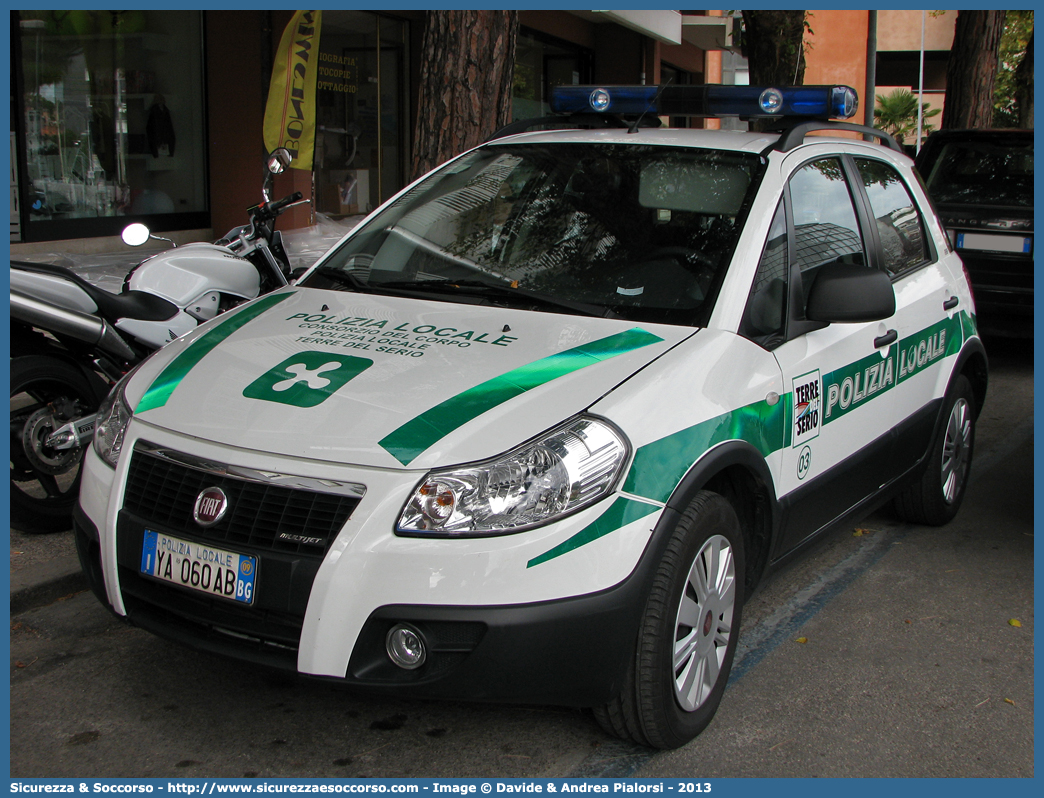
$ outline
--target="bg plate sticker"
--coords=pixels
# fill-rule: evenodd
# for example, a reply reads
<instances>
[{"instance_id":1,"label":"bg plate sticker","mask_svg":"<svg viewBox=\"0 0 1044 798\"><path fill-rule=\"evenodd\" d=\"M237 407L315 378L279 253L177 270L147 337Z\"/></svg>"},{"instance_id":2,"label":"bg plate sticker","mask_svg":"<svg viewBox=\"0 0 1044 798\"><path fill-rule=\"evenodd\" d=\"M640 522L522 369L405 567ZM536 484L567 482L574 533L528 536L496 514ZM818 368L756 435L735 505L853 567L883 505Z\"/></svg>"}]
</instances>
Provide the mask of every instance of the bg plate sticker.
<instances>
[{"instance_id":1,"label":"bg plate sticker","mask_svg":"<svg viewBox=\"0 0 1044 798\"><path fill-rule=\"evenodd\" d=\"M793 385L793 395L794 399L793 414L792 446L796 447L818 436L822 417L822 394L820 378L820 374L818 370L795 378Z\"/></svg>"},{"instance_id":2,"label":"bg plate sticker","mask_svg":"<svg viewBox=\"0 0 1044 798\"><path fill-rule=\"evenodd\" d=\"M373 364L373 360L323 351L304 351L291 356L247 386L243 393L244 397L306 408L317 406L353 378Z\"/></svg>"}]
</instances>

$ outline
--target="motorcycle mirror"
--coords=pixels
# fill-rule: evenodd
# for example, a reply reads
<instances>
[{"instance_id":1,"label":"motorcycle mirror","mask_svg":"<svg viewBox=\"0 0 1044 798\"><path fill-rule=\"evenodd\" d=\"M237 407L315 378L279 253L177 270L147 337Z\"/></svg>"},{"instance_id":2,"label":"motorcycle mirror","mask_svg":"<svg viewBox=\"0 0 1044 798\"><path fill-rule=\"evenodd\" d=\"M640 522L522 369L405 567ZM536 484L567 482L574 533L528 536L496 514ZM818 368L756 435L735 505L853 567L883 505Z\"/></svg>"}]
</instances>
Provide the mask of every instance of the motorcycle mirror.
<instances>
[{"instance_id":1,"label":"motorcycle mirror","mask_svg":"<svg viewBox=\"0 0 1044 798\"><path fill-rule=\"evenodd\" d=\"M145 225L141 223L132 223L123 230L121 236L125 244L136 247L140 246L149 240L151 233L149 228Z\"/></svg>"},{"instance_id":2,"label":"motorcycle mirror","mask_svg":"<svg viewBox=\"0 0 1044 798\"><path fill-rule=\"evenodd\" d=\"M267 164L268 171L272 174L278 174L282 172L292 164L293 157L288 149L284 147L280 147L273 151L269 157Z\"/></svg>"}]
</instances>

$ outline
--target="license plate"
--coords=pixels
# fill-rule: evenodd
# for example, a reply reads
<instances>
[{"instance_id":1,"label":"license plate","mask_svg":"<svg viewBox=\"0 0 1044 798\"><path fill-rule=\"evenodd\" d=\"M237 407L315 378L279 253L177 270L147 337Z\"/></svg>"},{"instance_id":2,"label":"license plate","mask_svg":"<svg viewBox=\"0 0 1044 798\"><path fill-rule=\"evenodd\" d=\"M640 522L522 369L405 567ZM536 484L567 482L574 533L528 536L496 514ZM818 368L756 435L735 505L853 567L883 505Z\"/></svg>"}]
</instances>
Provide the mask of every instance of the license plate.
<instances>
[{"instance_id":1,"label":"license plate","mask_svg":"<svg viewBox=\"0 0 1044 798\"><path fill-rule=\"evenodd\" d=\"M968 233L962 233L957 235L956 245L958 249L992 251L1026 254L1030 254L1032 250L1032 237L1008 235Z\"/></svg>"},{"instance_id":2,"label":"license plate","mask_svg":"<svg viewBox=\"0 0 1044 798\"><path fill-rule=\"evenodd\" d=\"M140 570L143 574L204 593L251 605L254 598L257 557L230 552L207 545L183 540L153 530L145 530Z\"/></svg>"}]
</instances>

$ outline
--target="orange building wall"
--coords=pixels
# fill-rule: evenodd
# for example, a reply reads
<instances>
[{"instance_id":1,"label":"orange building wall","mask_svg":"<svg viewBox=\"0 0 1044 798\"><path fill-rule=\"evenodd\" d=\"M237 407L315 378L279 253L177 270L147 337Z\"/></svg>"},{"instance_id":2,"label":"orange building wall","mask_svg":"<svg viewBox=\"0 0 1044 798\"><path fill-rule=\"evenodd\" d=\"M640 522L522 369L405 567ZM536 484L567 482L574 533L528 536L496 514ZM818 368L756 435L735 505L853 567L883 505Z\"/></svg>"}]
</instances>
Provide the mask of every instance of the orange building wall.
<instances>
[{"instance_id":1,"label":"orange building wall","mask_svg":"<svg viewBox=\"0 0 1044 798\"><path fill-rule=\"evenodd\" d=\"M875 102L874 98L865 98L866 56L869 16L867 11L852 10L826 11L809 11L809 23L813 33L806 33L806 61L805 84L844 84L855 88L859 95L860 109L853 121L862 124L867 101ZM919 50L921 41L921 13L912 11L879 11L877 33L877 51L896 50ZM933 16L930 12L926 17L925 36L925 50L950 50L956 13L951 11ZM941 91L925 92L924 99L929 108L943 109L945 93ZM874 90L880 95L890 94L896 87L877 85ZM929 120L934 130L938 128L941 114Z\"/></svg>"},{"instance_id":2,"label":"orange building wall","mask_svg":"<svg viewBox=\"0 0 1044 798\"><path fill-rule=\"evenodd\" d=\"M840 11L818 10L808 12L808 20L812 33L806 32L806 67L803 84L847 85L855 88L860 97L860 107L863 108L863 95L866 79L866 54L868 30L868 11Z\"/></svg>"},{"instance_id":3,"label":"orange building wall","mask_svg":"<svg viewBox=\"0 0 1044 798\"><path fill-rule=\"evenodd\" d=\"M878 12L878 49L882 51L887 50L910 51L919 50L921 46L922 11L883 10ZM929 11L924 16L924 45L926 50L937 51L950 51L953 41L957 11Z\"/></svg>"}]
</instances>

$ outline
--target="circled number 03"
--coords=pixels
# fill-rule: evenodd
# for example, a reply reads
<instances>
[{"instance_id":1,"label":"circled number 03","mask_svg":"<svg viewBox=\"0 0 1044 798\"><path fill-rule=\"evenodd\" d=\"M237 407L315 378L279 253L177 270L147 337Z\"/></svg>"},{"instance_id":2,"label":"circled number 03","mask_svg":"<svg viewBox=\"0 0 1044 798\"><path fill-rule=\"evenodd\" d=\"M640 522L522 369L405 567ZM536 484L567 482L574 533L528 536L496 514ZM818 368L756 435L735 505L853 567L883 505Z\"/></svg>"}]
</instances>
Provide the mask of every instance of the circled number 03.
<instances>
[{"instance_id":1,"label":"circled number 03","mask_svg":"<svg viewBox=\"0 0 1044 798\"><path fill-rule=\"evenodd\" d=\"M811 465L811 449L807 444L801 450L798 456L797 463L797 475L799 480L803 480L808 473Z\"/></svg>"}]
</instances>

